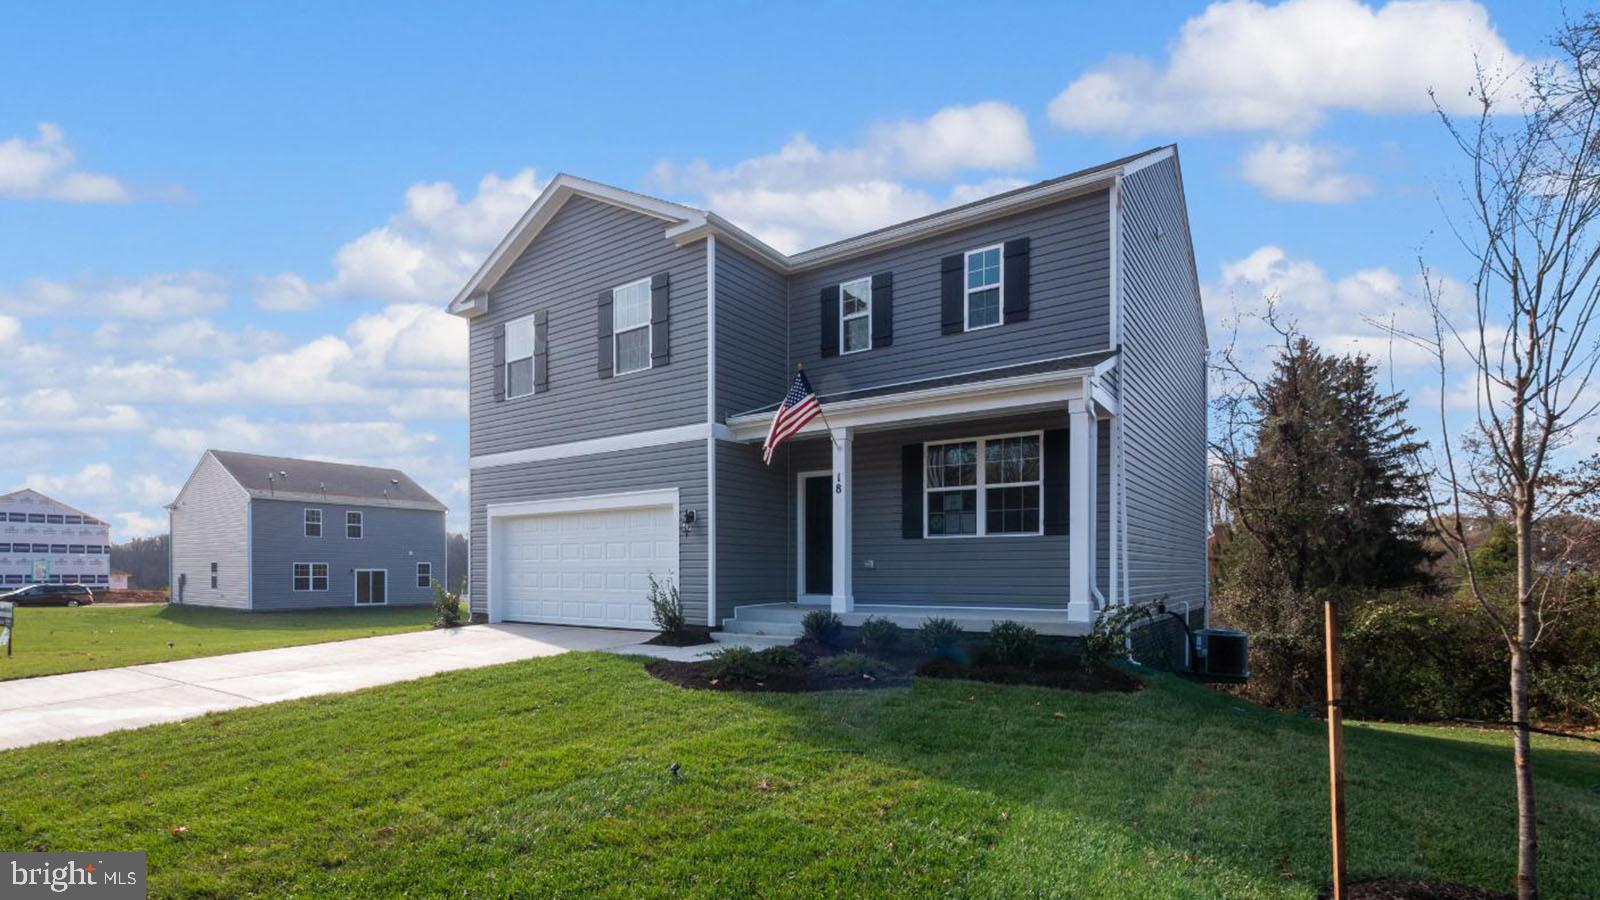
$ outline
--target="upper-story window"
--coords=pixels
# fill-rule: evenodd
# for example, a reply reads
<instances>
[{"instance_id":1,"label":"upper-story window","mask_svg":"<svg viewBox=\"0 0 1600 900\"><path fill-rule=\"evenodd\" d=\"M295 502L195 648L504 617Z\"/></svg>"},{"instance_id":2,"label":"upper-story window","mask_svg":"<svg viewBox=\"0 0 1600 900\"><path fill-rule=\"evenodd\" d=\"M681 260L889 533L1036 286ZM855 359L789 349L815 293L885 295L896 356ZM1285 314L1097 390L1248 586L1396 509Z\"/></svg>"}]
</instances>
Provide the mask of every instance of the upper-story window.
<instances>
[{"instance_id":1,"label":"upper-story window","mask_svg":"<svg viewBox=\"0 0 1600 900\"><path fill-rule=\"evenodd\" d=\"M1001 262L1002 246L995 246L969 251L965 255L965 329L969 331L1003 324L1002 301L1003 279Z\"/></svg>"},{"instance_id":2,"label":"upper-story window","mask_svg":"<svg viewBox=\"0 0 1600 900\"><path fill-rule=\"evenodd\" d=\"M362 538L364 525L363 516L363 512L351 511L347 513L347 538L358 539Z\"/></svg>"},{"instance_id":3,"label":"upper-story window","mask_svg":"<svg viewBox=\"0 0 1600 900\"><path fill-rule=\"evenodd\" d=\"M528 396L534 393L534 363L536 330L535 317L530 315L507 323L505 327L505 397L511 399Z\"/></svg>"},{"instance_id":4,"label":"upper-story window","mask_svg":"<svg viewBox=\"0 0 1600 900\"><path fill-rule=\"evenodd\" d=\"M620 375L648 369L652 366L651 306L651 281L647 278L613 289L613 313L614 375Z\"/></svg>"},{"instance_id":5,"label":"upper-story window","mask_svg":"<svg viewBox=\"0 0 1600 900\"><path fill-rule=\"evenodd\" d=\"M304 512L304 537L320 538L322 535L323 513L321 509L306 508Z\"/></svg>"},{"instance_id":6,"label":"upper-story window","mask_svg":"<svg viewBox=\"0 0 1600 900\"><path fill-rule=\"evenodd\" d=\"M65 516L60 514L47 514L46 521L51 524L63 524L65 520Z\"/></svg>"},{"instance_id":7,"label":"upper-story window","mask_svg":"<svg viewBox=\"0 0 1600 900\"><path fill-rule=\"evenodd\" d=\"M842 355L871 349L872 288L870 278L862 278L840 284L840 346Z\"/></svg>"}]
</instances>

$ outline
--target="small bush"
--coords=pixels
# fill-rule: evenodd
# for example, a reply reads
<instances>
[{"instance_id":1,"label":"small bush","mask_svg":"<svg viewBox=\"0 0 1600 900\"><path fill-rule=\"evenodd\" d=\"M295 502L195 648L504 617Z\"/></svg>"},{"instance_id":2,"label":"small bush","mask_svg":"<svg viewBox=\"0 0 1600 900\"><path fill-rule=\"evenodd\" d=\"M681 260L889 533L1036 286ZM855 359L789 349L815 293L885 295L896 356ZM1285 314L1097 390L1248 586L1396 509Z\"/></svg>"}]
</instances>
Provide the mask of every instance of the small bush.
<instances>
[{"instance_id":1,"label":"small bush","mask_svg":"<svg viewBox=\"0 0 1600 900\"><path fill-rule=\"evenodd\" d=\"M805 658L797 651L790 647L772 647L758 651L742 646L728 646L713 652L708 660L708 671L713 679L735 685L750 686L797 674L805 669Z\"/></svg>"},{"instance_id":2,"label":"small bush","mask_svg":"<svg viewBox=\"0 0 1600 900\"><path fill-rule=\"evenodd\" d=\"M1038 632L1033 628L1018 622L1008 620L993 624L989 634L988 651L994 661L1003 665L1031 666L1037 661L1040 651L1040 638Z\"/></svg>"},{"instance_id":3,"label":"small bush","mask_svg":"<svg viewBox=\"0 0 1600 900\"><path fill-rule=\"evenodd\" d=\"M1102 610L1093 623L1091 633L1084 638L1081 659L1083 670L1091 672L1107 665L1114 660L1125 658L1127 654L1127 640L1130 629L1138 621L1146 618L1148 614L1146 608L1140 605L1122 605Z\"/></svg>"},{"instance_id":4,"label":"small bush","mask_svg":"<svg viewBox=\"0 0 1600 900\"><path fill-rule=\"evenodd\" d=\"M838 677L849 677L878 679L892 675L894 671L888 664L860 652L848 652L822 659L818 664L819 669L825 674Z\"/></svg>"},{"instance_id":5,"label":"small bush","mask_svg":"<svg viewBox=\"0 0 1600 900\"><path fill-rule=\"evenodd\" d=\"M679 590L677 586L669 575L663 587L652 572L649 576L649 590L648 597L652 612L653 623L661 632L671 635L680 635L685 631L686 620Z\"/></svg>"},{"instance_id":6,"label":"small bush","mask_svg":"<svg viewBox=\"0 0 1600 900\"><path fill-rule=\"evenodd\" d=\"M829 647L837 646L843 627L841 619L831 611L821 610L807 612L802 621L803 635L819 644Z\"/></svg>"},{"instance_id":7,"label":"small bush","mask_svg":"<svg viewBox=\"0 0 1600 900\"><path fill-rule=\"evenodd\" d=\"M859 646L863 652L882 655L896 650L904 639L904 629L893 621L878 617L869 617L859 626L858 633Z\"/></svg>"},{"instance_id":8,"label":"small bush","mask_svg":"<svg viewBox=\"0 0 1600 900\"><path fill-rule=\"evenodd\" d=\"M935 617L927 619L917 630L918 642L924 651L935 657L952 658L958 655L962 640L962 633L958 624L951 619Z\"/></svg>"},{"instance_id":9,"label":"small bush","mask_svg":"<svg viewBox=\"0 0 1600 900\"><path fill-rule=\"evenodd\" d=\"M459 626L461 621L461 599L466 579L462 579L456 592L449 592L437 578L432 583L434 594L432 607L434 615L433 628L450 628Z\"/></svg>"}]
</instances>

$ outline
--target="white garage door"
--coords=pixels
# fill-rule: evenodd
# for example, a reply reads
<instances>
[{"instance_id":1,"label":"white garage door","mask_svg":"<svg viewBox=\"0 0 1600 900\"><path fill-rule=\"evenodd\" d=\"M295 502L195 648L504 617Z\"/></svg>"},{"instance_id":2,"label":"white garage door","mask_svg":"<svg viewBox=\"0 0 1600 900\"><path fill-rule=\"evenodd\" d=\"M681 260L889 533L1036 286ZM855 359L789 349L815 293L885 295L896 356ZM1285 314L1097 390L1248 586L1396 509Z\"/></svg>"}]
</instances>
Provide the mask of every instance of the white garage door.
<instances>
[{"instance_id":1,"label":"white garage door","mask_svg":"<svg viewBox=\"0 0 1600 900\"><path fill-rule=\"evenodd\" d=\"M503 519L497 529L495 555L500 558L501 582L496 592L503 600L504 620L632 628L652 628L651 610L647 599L650 573L662 581L670 574L676 579L678 566L678 533L672 505L651 505L518 516Z\"/></svg>"}]
</instances>

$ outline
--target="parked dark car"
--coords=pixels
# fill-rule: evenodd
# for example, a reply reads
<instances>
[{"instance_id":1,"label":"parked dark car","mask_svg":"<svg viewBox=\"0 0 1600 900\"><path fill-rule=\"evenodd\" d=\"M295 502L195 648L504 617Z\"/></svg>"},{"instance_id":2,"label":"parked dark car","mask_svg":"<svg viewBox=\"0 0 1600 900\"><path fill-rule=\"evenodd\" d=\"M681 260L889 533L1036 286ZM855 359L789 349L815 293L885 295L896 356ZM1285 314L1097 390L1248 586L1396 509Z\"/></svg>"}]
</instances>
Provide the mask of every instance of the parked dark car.
<instances>
[{"instance_id":1,"label":"parked dark car","mask_svg":"<svg viewBox=\"0 0 1600 900\"><path fill-rule=\"evenodd\" d=\"M58 585L35 584L11 591L0 595L0 601L14 602L18 606L63 606L74 607L91 605L94 601L92 591L85 585Z\"/></svg>"}]
</instances>

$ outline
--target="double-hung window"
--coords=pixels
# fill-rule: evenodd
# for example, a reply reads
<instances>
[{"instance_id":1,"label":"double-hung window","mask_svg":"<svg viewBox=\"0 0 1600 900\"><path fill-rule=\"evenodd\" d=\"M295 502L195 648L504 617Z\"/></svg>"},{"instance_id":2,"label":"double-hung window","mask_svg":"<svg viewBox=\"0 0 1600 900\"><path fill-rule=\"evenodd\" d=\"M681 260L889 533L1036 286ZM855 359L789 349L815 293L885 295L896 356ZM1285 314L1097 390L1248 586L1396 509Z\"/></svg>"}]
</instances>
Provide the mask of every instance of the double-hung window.
<instances>
[{"instance_id":1,"label":"double-hung window","mask_svg":"<svg viewBox=\"0 0 1600 900\"><path fill-rule=\"evenodd\" d=\"M652 345L651 326L651 281L647 278L613 290L613 374L620 375L651 368Z\"/></svg>"},{"instance_id":2,"label":"double-hung window","mask_svg":"<svg viewBox=\"0 0 1600 900\"><path fill-rule=\"evenodd\" d=\"M322 534L322 521L323 513L321 509L306 508L304 512L304 537L320 538Z\"/></svg>"},{"instance_id":3,"label":"double-hung window","mask_svg":"<svg viewBox=\"0 0 1600 900\"><path fill-rule=\"evenodd\" d=\"M506 323L505 328L505 356L504 385L506 398L511 399L529 396L534 393L535 318L531 315Z\"/></svg>"},{"instance_id":4,"label":"double-hung window","mask_svg":"<svg viewBox=\"0 0 1600 900\"><path fill-rule=\"evenodd\" d=\"M329 582L328 573L328 565L324 563L293 563L293 590L297 592L312 591L327 591Z\"/></svg>"},{"instance_id":5,"label":"double-hung window","mask_svg":"<svg viewBox=\"0 0 1600 900\"><path fill-rule=\"evenodd\" d=\"M1027 434L928 444L925 448L925 534L929 537L1042 534L1042 434Z\"/></svg>"},{"instance_id":6,"label":"double-hung window","mask_svg":"<svg viewBox=\"0 0 1600 900\"><path fill-rule=\"evenodd\" d=\"M362 512L355 511L347 512L347 521L346 526L347 538L355 539L359 539L363 537L364 520Z\"/></svg>"},{"instance_id":7,"label":"double-hung window","mask_svg":"<svg viewBox=\"0 0 1600 900\"><path fill-rule=\"evenodd\" d=\"M416 565L416 583L418 588L430 588L432 584L431 562L418 562Z\"/></svg>"},{"instance_id":8,"label":"double-hung window","mask_svg":"<svg viewBox=\"0 0 1600 900\"><path fill-rule=\"evenodd\" d=\"M1002 246L995 246L969 251L965 255L965 329L969 331L1003 324L1002 300L1003 284L1002 259Z\"/></svg>"},{"instance_id":9,"label":"double-hung window","mask_svg":"<svg viewBox=\"0 0 1600 900\"><path fill-rule=\"evenodd\" d=\"M870 278L862 278L840 284L840 341L841 355L871 349L872 292Z\"/></svg>"}]
</instances>

